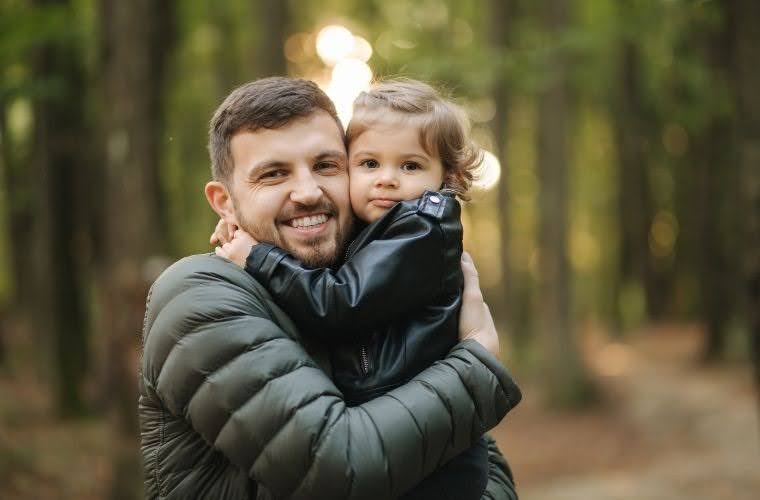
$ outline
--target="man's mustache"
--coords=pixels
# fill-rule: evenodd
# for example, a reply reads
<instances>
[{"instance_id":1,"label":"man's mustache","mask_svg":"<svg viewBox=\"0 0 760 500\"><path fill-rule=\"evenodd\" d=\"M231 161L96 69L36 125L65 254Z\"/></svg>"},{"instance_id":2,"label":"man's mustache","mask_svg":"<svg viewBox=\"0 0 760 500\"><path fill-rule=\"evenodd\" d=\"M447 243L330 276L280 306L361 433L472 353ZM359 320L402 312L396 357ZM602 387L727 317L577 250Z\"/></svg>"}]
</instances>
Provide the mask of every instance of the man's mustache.
<instances>
[{"instance_id":1,"label":"man's mustache","mask_svg":"<svg viewBox=\"0 0 760 500\"><path fill-rule=\"evenodd\" d=\"M284 207L278 217L278 222L283 223L295 218L310 215L316 213L324 213L331 216L335 216L337 213L335 206L330 200L323 198L317 203L310 205L306 205L299 203L292 203Z\"/></svg>"}]
</instances>

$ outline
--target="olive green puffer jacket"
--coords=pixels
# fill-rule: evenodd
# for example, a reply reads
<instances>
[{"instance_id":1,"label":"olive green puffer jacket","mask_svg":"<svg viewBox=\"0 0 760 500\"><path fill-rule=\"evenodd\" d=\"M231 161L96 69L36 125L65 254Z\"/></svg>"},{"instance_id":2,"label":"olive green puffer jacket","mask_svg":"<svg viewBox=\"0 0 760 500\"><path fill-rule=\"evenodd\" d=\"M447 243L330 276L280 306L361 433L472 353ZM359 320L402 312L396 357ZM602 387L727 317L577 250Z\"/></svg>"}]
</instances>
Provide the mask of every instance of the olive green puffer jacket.
<instances>
[{"instance_id":1,"label":"olive green puffer jacket","mask_svg":"<svg viewBox=\"0 0 760 500\"><path fill-rule=\"evenodd\" d=\"M240 268L211 254L184 258L164 272L151 288L145 316L139 406L146 497L173 499L197 498L230 499L256 498L331 499L351 498L376 499L394 498L409 489L444 462L465 449L499 421L520 400L520 392L505 369L477 341L460 342L445 359L426 369L407 384L360 406L347 407L328 375L329 365L323 348L299 336L291 320L274 304L265 289ZM514 493L507 465L498 457L491 461L491 480L486 493L492 498L510 498Z\"/></svg>"}]
</instances>

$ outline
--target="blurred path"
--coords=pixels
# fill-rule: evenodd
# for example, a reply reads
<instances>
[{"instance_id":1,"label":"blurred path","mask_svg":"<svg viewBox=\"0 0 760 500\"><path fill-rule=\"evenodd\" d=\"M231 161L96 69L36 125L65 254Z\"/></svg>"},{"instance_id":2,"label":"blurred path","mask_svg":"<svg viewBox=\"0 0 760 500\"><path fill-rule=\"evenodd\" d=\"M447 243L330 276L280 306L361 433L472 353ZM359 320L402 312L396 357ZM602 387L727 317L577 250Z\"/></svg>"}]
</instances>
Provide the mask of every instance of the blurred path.
<instances>
[{"instance_id":1,"label":"blurred path","mask_svg":"<svg viewBox=\"0 0 760 500\"><path fill-rule=\"evenodd\" d=\"M513 465L522 498L528 500L581 499L712 500L716 499L753 500L760 497L760 438L758 431L757 401L752 387L749 368L744 366L705 367L696 364L699 335L697 331L662 328L649 331L628 347L589 347L590 359L603 368L605 355L614 357L614 366L626 369L614 376L600 377L600 386L609 404L591 414L552 414L542 409L528 387L525 408L520 407L497 429L497 439Z\"/></svg>"}]
</instances>

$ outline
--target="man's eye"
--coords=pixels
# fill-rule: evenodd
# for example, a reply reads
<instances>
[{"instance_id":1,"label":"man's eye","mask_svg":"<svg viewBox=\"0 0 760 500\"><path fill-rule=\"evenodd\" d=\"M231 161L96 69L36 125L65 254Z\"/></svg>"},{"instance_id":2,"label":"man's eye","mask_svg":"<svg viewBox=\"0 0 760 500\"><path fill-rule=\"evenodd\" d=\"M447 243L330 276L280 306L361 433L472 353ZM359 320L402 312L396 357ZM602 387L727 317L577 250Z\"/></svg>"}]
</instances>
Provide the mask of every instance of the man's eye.
<instances>
[{"instance_id":1,"label":"man's eye","mask_svg":"<svg viewBox=\"0 0 760 500\"><path fill-rule=\"evenodd\" d=\"M418 170L422 168L422 167L419 163L415 162L405 162L401 165L402 170L411 171Z\"/></svg>"},{"instance_id":2,"label":"man's eye","mask_svg":"<svg viewBox=\"0 0 760 500\"><path fill-rule=\"evenodd\" d=\"M378 167L380 165L379 164L376 160L372 159L365 159L367 160L362 160L359 164L360 166L364 166L364 167L373 169Z\"/></svg>"},{"instance_id":3,"label":"man's eye","mask_svg":"<svg viewBox=\"0 0 760 500\"><path fill-rule=\"evenodd\" d=\"M337 164L336 164L332 162L318 162L315 166L315 170L319 170L319 171L332 169L336 169L338 168Z\"/></svg>"},{"instance_id":4,"label":"man's eye","mask_svg":"<svg viewBox=\"0 0 760 500\"><path fill-rule=\"evenodd\" d=\"M277 179L285 176L286 172L282 170L273 170L262 173L259 177L260 180L268 180Z\"/></svg>"}]
</instances>

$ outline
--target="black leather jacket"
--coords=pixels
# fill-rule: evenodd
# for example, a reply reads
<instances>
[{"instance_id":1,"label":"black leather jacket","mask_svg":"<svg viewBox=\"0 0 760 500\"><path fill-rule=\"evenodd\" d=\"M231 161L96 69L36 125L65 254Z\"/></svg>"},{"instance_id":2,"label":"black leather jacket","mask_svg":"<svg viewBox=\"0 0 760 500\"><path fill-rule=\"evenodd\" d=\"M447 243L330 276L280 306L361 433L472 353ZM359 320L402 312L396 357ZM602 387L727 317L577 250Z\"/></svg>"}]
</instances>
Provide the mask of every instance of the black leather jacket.
<instances>
[{"instance_id":1,"label":"black leather jacket","mask_svg":"<svg viewBox=\"0 0 760 500\"><path fill-rule=\"evenodd\" d=\"M434 362L443 358L458 341L458 318L463 280L460 264L462 245L461 209L457 200L447 193L427 192L419 199L399 202L380 219L366 227L349 246L344 264L337 269L310 269L283 250L268 244L255 244L248 257L245 269L270 291L275 300L302 329L320 336L331 345L335 383L351 404L363 403L404 383Z\"/></svg>"}]
</instances>

